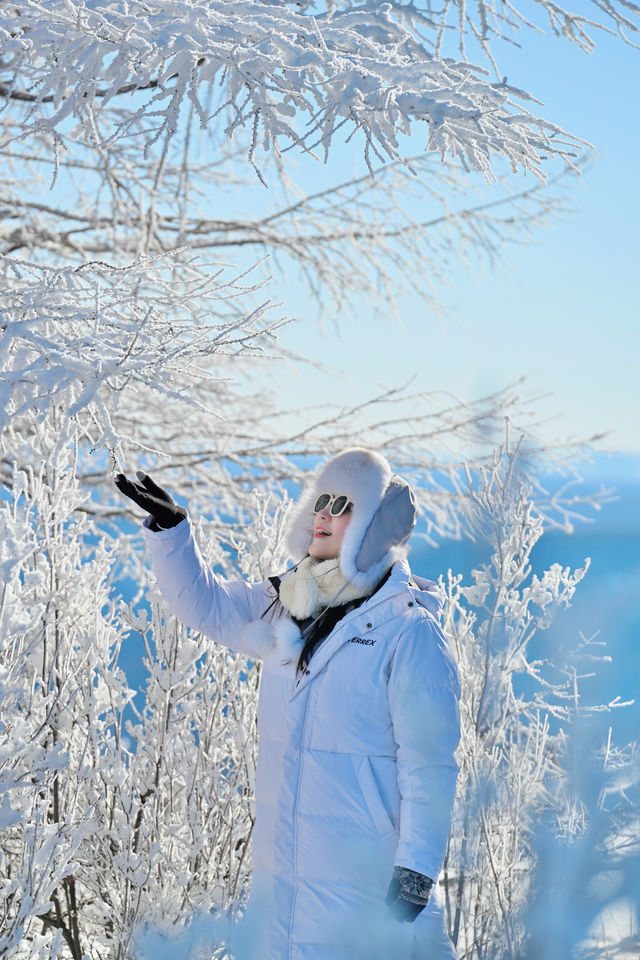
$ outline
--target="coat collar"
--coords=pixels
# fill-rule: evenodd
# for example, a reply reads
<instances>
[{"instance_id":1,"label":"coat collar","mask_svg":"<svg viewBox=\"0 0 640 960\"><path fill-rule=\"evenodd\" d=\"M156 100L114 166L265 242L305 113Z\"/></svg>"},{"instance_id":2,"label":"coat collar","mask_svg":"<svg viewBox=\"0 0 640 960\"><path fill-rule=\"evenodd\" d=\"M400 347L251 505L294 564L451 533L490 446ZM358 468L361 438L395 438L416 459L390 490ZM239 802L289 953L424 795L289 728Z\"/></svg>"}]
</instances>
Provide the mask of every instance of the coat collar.
<instances>
[{"instance_id":1,"label":"coat collar","mask_svg":"<svg viewBox=\"0 0 640 960\"><path fill-rule=\"evenodd\" d=\"M439 616L444 600L444 593L434 581L413 575L407 561L403 559L396 562L392 567L390 576L380 589L367 600L359 609L361 611L365 608L372 609L379 604L388 601L394 597L403 597L408 593L413 602L426 609L435 617Z\"/></svg>"},{"instance_id":2,"label":"coat collar","mask_svg":"<svg viewBox=\"0 0 640 960\"><path fill-rule=\"evenodd\" d=\"M348 625L356 620L366 625L370 621L373 629L402 614L408 614L417 606L427 610L434 618L438 617L444 597L435 583L412 575L407 561L398 561L393 566L389 577L379 590L355 609L346 614L315 652L309 664L310 673L303 678L296 689L304 687L304 681L315 675L348 638ZM280 669L283 665L291 664L294 671L302 648L302 639L298 627L287 615L272 620L267 616L243 625L237 647L252 658L277 660Z\"/></svg>"},{"instance_id":3,"label":"coat collar","mask_svg":"<svg viewBox=\"0 0 640 960\"><path fill-rule=\"evenodd\" d=\"M312 657L306 672L297 678L292 698L302 692L313 678L322 671L328 662L350 637L349 623L357 620L364 624L365 629L375 629L388 621L404 614L411 614L416 605L428 609L435 616L439 612L443 599L442 594L435 583L419 578L413 578L407 562L403 560L395 563L388 579L379 590L357 608L349 613L337 624L332 633L318 648Z\"/></svg>"}]
</instances>

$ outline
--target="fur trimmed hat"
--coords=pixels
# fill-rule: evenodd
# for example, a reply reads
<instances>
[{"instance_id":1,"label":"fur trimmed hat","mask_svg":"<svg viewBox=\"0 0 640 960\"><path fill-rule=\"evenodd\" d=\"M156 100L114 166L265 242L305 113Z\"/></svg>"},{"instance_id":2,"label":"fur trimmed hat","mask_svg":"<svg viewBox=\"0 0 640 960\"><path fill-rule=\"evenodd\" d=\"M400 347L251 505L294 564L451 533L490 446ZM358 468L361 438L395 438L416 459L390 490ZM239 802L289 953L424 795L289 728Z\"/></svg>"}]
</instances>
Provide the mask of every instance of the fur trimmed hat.
<instances>
[{"instance_id":1,"label":"fur trimmed hat","mask_svg":"<svg viewBox=\"0 0 640 960\"><path fill-rule=\"evenodd\" d=\"M387 460L375 451L365 448L356 447L345 450L329 460L305 485L291 516L286 534L286 546L295 560L307 555L313 537L314 525L313 507L320 493L345 494L353 504L350 522L345 530L339 556L339 565L344 578L355 586L362 588L373 587L392 564L406 554L406 543L416 523L417 509L414 494L406 481L393 473Z\"/></svg>"}]
</instances>

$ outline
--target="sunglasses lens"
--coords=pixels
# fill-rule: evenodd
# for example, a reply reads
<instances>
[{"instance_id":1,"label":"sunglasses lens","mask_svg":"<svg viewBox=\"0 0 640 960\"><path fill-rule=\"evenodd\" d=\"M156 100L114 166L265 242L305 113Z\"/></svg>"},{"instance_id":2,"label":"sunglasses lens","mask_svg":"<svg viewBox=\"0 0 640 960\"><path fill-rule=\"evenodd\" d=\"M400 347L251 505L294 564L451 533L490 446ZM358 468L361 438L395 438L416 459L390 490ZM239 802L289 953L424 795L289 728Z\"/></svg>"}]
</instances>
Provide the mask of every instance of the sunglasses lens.
<instances>
[{"instance_id":1,"label":"sunglasses lens","mask_svg":"<svg viewBox=\"0 0 640 960\"><path fill-rule=\"evenodd\" d=\"M340 516L345 510L349 502L347 496L341 495L336 498L331 506L330 513L335 517Z\"/></svg>"},{"instance_id":2,"label":"sunglasses lens","mask_svg":"<svg viewBox=\"0 0 640 960\"><path fill-rule=\"evenodd\" d=\"M326 508L329 503L331 499L331 495L326 493L320 495L317 500L314 507L314 513L318 513Z\"/></svg>"}]
</instances>

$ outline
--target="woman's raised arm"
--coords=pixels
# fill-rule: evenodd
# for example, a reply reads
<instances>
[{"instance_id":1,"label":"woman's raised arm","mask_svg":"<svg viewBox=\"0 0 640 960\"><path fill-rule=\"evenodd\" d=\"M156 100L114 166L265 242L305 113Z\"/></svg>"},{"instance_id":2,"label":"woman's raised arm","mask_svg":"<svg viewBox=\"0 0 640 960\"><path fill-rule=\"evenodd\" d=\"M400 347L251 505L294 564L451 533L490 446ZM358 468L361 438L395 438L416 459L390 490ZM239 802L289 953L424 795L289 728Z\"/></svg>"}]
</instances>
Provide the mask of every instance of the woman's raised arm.
<instances>
[{"instance_id":1,"label":"woman's raised arm","mask_svg":"<svg viewBox=\"0 0 640 960\"><path fill-rule=\"evenodd\" d=\"M182 622L230 648L254 657L257 651L248 643L245 628L247 624L258 619L271 601L272 586L267 582L249 584L241 580L227 581L215 575L203 559L195 539L191 522L185 509L176 505L171 496L144 474L137 474L139 483L135 484L120 474L115 483L121 491L149 513L144 523L144 532L158 586L172 611Z\"/></svg>"}]
</instances>

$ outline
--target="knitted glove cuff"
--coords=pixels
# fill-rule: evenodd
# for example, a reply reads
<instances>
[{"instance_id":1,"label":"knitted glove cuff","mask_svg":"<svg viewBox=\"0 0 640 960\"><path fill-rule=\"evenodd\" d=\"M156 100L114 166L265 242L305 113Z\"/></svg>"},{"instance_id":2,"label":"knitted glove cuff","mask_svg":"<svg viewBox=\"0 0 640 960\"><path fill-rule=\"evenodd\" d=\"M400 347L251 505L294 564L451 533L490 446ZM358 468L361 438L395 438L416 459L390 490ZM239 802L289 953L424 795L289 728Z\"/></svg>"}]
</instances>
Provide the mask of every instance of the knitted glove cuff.
<instances>
[{"instance_id":1,"label":"knitted glove cuff","mask_svg":"<svg viewBox=\"0 0 640 960\"><path fill-rule=\"evenodd\" d=\"M434 882L428 877L408 868L394 866L394 876L399 884L399 891L398 895L403 899L411 903L424 907L428 902Z\"/></svg>"}]
</instances>

